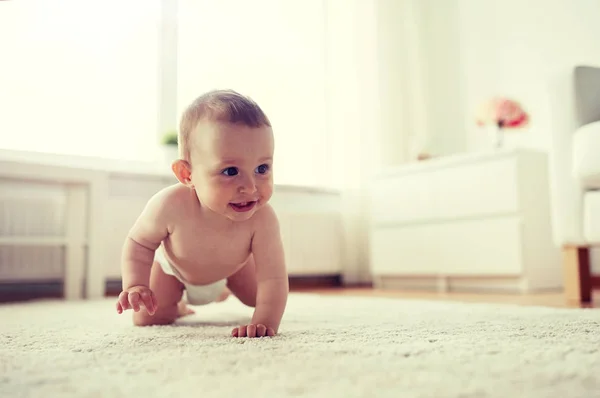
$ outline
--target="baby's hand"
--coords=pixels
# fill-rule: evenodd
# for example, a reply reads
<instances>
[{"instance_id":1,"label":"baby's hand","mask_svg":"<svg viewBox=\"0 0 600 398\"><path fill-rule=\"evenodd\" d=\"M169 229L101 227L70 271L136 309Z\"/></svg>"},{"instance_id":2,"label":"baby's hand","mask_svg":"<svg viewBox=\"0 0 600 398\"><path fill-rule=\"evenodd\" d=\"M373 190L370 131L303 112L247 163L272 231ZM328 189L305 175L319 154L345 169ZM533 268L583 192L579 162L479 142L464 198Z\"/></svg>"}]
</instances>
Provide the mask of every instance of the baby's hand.
<instances>
[{"instance_id":1,"label":"baby's hand","mask_svg":"<svg viewBox=\"0 0 600 398\"><path fill-rule=\"evenodd\" d=\"M157 308L157 301L152 291L147 286L134 286L120 293L116 306L117 311L120 315L124 310L132 309L136 312L140 311L141 306L145 307L150 316L154 314Z\"/></svg>"},{"instance_id":2,"label":"baby's hand","mask_svg":"<svg viewBox=\"0 0 600 398\"><path fill-rule=\"evenodd\" d=\"M275 335L274 329L269 328L262 324L250 324L248 325L244 325L233 329L231 333L232 337L263 337L268 336L270 337Z\"/></svg>"}]
</instances>

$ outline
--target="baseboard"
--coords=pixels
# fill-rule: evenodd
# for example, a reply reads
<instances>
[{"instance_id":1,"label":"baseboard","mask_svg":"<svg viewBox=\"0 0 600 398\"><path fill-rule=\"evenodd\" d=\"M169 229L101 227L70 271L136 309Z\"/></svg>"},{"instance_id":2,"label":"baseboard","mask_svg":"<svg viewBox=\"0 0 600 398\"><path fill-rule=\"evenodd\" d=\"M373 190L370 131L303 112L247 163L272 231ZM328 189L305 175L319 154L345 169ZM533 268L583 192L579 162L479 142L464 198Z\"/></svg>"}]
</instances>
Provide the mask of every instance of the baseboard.
<instances>
[{"instance_id":1,"label":"baseboard","mask_svg":"<svg viewBox=\"0 0 600 398\"><path fill-rule=\"evenodd\" d=\"M106 281L105 291L105 295L108 296L118 296L120 293L122 289L122 281L119 279L110 279Z\"/></svg>"},{"instance_id":2,"label":"baseboard","mask_svg":"<svg viewBox=\"0 0 600 398\"><path fill-rule=\"evenodd\" d=\"M314 288L331 288L342 287L342 279L341 275L303 275L301 276L295 275L289 277L290 291ZM117 279L108 280L106 286L106 296L115 296L119 294L121 290L121 280Z\"/></svg>"},{"instance_id":3,"label":"baseboard","mask_svg":"<svg viewBox=\"0 0 600 398\"><path fill-rule=\"evenodd\" d=\"M302 290L316 288L335 288L342 287L342 275L308 275L296 276L289 276L290 291L298 290ZM107 280L106 289L106 296L117 296L121 291L121 280L117 279Z\"/></svg>"},{"instance_id":4,"label":"baseboard","mask_svg":"<svg viewBox=\"0 0 600 398\"><path fill-rule=\"evenodd\" d=\"M36 281L14 282L0 282L0 303L23 301L41 299L46 299L63 298L63 280L49 280L47 281Z\"/></svg>"},{"instance_id":5,"label":"baseboard","mask_svg":"<svg viewBox=\"0 0 600 398\"><path fill-rule=\"evenodd\" d=\"M295 276L289 276L289 285L291 291L308 289L315 288L339 288L343 286L342 280L342 276L338 274L339 275L329 275Z\"/></svg>"},{"instance_id":6,"label":"baseboard","mask_svg":"<svg viewBox=\"0 0 600 398\"><path fill-rule=\"evenodd\" d=\"M347 282L343 282L343 286L344 288L361 289L370 288L374 288L374 286L373 282L351 282L353 283Z\"/></svg>"},{"instance_id":7,"label":"baseboard","mask_svg":"<svg viewBox=\"0 0 600 398\"><path fill-rule=\"evenodd\" d=\"M63 298L63 280L51 280L47 281L0 282L0 303L45 299ZM316 288L338 288L342 287L342 275L311 275L309 276L289 276L290 291ZM121 279L110 279L106 281L105 290L107 297L117 296L121 291Z\"/></svg>"}]
</instances>

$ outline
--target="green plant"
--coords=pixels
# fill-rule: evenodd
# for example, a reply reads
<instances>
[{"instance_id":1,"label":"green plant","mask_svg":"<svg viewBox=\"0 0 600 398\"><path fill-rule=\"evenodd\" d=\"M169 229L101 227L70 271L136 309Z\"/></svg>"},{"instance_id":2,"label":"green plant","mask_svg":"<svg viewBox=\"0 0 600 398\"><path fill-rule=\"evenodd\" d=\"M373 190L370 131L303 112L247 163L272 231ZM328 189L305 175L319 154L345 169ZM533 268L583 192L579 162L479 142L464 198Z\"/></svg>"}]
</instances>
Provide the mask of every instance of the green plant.
<instances>
[{"instance_id":1,"label":"green plant","mask_svg":"<svg viewBox=\"0 0 600 398\"><path fill-rule=\"evenodd\" d=\"M166 145L177 146L178 144L178 136L177 131L173 130L172 130L165 133L162 138L162 144Z\"/></svg>"}]
</instances>

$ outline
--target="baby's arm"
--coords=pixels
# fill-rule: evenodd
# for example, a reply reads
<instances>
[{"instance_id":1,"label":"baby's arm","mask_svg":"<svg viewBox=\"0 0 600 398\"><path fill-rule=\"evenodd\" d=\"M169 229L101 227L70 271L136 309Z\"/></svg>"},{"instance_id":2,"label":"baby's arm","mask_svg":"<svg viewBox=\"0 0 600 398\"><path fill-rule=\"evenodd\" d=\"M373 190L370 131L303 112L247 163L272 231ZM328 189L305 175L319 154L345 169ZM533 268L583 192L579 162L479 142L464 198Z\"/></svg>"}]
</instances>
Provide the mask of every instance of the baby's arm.
<instances>
[{"instance_id":1,"label":"baby's arm","mask_svg":"<svg viewBox=\"0 0 600 398\"><path fill-rule=\"evenodd\" d=\"M150 273L155 251L163 240L168 236L168 206L169 191L164 190L158 193L150 199L130 231L123 245L121 262L122 276L122 290L116 307L119 313L131 308L137 312L140 308L140 303L144 305L151 315L155 312L157 304L153 294L149 287Z\"/></svg>"},{"instance_id":2,"label":"baby's arm","mask_svg":"<svg viewBox=\"0 0 600 398\"><path fill-rule=\"evenodd\" d=\"M284 253L277 216L271 206L265 206L261 211L252 242L252 250L255 262L257 281L257 292L256 305L252 321L252 325L263 325L277 333L286 306L289 289L289 283L285 263Z\"/></svg>"}]
</instances>

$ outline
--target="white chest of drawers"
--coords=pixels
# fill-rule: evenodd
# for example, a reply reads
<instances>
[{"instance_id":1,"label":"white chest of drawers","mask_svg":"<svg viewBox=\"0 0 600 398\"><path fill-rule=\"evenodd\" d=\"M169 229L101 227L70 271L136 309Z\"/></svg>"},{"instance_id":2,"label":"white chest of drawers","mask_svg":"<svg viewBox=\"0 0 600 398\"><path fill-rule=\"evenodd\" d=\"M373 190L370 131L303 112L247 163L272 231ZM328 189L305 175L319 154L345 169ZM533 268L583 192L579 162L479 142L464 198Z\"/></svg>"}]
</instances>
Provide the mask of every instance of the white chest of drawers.
<instances>
[{"instance_id":1,"label":"white chest of drawers","mask_svg":"<svg viewBox=\"0 0 600 398\"><path fill-rule=\"evenodd\" d=\"M521 149L462 155L436 159L390 169L376 177L370 189L370 265L377 287L425 288L432 287L444 290L495 290L527 292L540 289L556 289L562 286L559 249L552 242L547 164L546 153Z\"/></svg>"}]
</instances>

